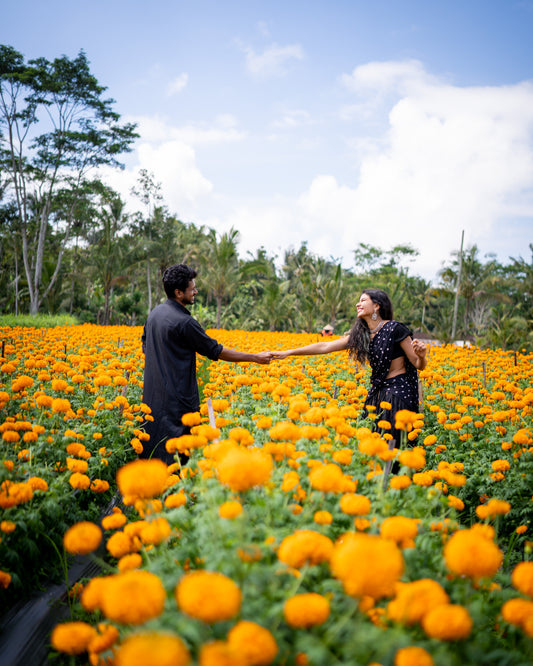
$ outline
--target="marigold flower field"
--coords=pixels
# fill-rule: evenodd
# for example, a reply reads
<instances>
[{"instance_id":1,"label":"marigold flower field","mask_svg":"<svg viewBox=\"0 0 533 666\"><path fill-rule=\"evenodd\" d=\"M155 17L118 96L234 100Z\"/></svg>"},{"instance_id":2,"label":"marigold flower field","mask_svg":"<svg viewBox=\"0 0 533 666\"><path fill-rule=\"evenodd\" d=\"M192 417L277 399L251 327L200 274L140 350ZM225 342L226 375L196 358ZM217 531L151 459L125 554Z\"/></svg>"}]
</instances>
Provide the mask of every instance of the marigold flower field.
<instances>
[{"instance_id":1,"label":"marigold flower field","mask_svg":"<svg viewBox=\"0 0 533 666\"><path fill-rule=\"evenodd\" d=\"M516 665L533 663L533 496L533 355L447 346L430 348L428 368L420 374L423 398L419 414L400 412L398 422L404 436L401 448L391 448L388 423L377 413L365 421L360 414L368 386L368 369L354 367L346 353L274 361L268 366L197 360L203 400L199 413L185 415L192 434L168 442L169 451L190 456L185 464L137 459L146 437L141 424L151 414L141 402L143 363L139 327L0 328L0 430L2 454L0 469L0 599L2 612L60 579L73 556L94 557L102 572L72 587L69 619L52 629L50 656L57 663L128 666L317 665L351 664L393 666L488 664ZM211 330L211 335L228 347L254 351L294 347L317 340L315 335Z\"/></svg>"}]
</instances>

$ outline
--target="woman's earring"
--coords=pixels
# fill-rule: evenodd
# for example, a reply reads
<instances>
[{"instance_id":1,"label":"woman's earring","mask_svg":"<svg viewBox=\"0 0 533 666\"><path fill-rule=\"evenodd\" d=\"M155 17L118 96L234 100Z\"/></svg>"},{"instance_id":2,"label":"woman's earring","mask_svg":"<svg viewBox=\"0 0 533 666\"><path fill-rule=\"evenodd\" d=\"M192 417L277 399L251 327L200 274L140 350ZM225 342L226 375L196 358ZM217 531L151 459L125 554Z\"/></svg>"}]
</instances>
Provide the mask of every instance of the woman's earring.
<instances>
[{"instance_id":1,"label":"woman's earring","mask_svg":"<svg viewBox=\"0 0 533 666\"><path fill-rule=\"evenodd\" d=\"M376 311L374 311L371 317L371 318L373 321L377 320L377 315Z\"/></svg>"}]
</instances>

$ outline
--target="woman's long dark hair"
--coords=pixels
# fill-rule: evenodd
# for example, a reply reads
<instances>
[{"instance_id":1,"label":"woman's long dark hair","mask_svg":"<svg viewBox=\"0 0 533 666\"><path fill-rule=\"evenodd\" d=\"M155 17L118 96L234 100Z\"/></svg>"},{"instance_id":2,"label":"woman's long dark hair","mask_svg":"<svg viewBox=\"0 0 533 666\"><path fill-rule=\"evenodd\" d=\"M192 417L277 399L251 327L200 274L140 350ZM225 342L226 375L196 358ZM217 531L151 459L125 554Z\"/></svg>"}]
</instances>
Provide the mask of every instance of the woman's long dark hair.
<instances>
[{"instance_id":1,"label":"woman's long dark hair","mask_svg":"<svg viewBox=\"0 0 533 666\"><path fill-rule=\"evenodd\" d=\"M354 323L350 331L348 342L348 350L350 357L359 363L363 364L368 361L368 354L370 342L370 330L365 320L358 318ZM362 293L368 295L372 302L379 306L379 315L384 320L393 320L393 309L391 301L388 295L385 291L377 289L364 289Z\"/></svg>"}]
</instances>

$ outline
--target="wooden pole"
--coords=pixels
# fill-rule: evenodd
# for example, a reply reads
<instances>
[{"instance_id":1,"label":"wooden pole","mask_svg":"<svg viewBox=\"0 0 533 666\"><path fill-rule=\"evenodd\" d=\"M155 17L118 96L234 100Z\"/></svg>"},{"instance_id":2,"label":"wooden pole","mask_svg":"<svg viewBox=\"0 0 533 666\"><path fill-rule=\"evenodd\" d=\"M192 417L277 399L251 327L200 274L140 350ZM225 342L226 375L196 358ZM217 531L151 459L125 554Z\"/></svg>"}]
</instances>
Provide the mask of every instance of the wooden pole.
<instances>
[{"instance_id":1,"label":"wooden pole","mask_svg":"<svg viewBox=\"0 0 533 666\"><path fill-rule=\"evenodd\" d=\"M464 229L461 236L461 243L459 255L458 276L457 274L456 289L454 307L453 319L452 328L452 342L455 341L457 325L458 306L459 300L459 295L462 272L463 242L464 244Z\"/></svg>"}]
</instances>

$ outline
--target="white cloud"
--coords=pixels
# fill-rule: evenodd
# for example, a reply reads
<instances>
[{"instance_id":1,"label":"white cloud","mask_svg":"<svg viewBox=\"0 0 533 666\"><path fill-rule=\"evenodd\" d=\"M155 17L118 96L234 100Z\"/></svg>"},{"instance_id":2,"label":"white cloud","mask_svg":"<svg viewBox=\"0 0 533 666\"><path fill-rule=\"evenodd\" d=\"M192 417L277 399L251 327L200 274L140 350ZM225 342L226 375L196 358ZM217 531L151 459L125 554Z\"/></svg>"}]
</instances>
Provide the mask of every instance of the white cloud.
<instances>
[{"instance_id":1,"label":"white cloud","mask_svg":"<svg viewBox=\"0 0 533 666\"><path fill-rule=\"evenodd\" d=\"M304 52L301 46L297 44L283 46L273 43L261 53L257 53L250 47L244 47L247 70L254 76L263 78L282 75L286 73L288 67L288 63L293 60L302 60L304 57Z\"/></svg>"},{"instance_id":2,"label":"white cloud","mask_svg":"<svg viewBox=\"0 0 533 666\"><path fill-rule=\"evenodd\" d=\"M188 82L188 73L182 73L172 80L167 86L167 96L172 96L181 92L186 86Z\"/></svg>"},{"instance_id":3,"label":"white cloud","mask_svg":"<svg viewBox=\"0 0 533 666\"><path fill-rule=\"evenodd\" d=\"M295 110L284 111L283 116L272 123L273 127L280 129L292 129L312 123L310 114L304 110Z\"/></svg>"},{"instance_id":4,"label":"white cloud","mask_svg":"<svg viewBox=\"0 0 533 666\"><path fill-rule=\"evenodd\" d=\"M239 129L233 116L220 116L209 126L173 126L159 117L141 119L142 142L137 146L137 163L129 178L140 168L148 168L162 184L166 205L183 219L224 231L233 226L241 232L240 252L264 248L279 255L307 240L309 249L323 257L342 258L345 266L353 266L353 250L363 241L388 250L396 244L410 244L421 252L411 271L428 279L434 279L442 263L459 247L462 229L467 244L479 244L481 252L504 252L506 236L515 238L519 227L533 218L533 82L497 87L457 87L428 74L417 61L399 63L370 63L355 69L346 80L359 104L375 103L377 90L380 100L370 129L365 123L352 122L344 126L352 129L352 136L343 137L344 148L358 169L352 183L328 172L317 173L303 190L281 199L258 170L254 197L243 189L231 197L222 190L217 174L212 168L208 180L197 163L196 148L240 141L239 163L246 163L246 141L256 153L269 135L250 137ZM285 128L309 119L304 112L286 113Z\"/></svg>"}]
</instances>

